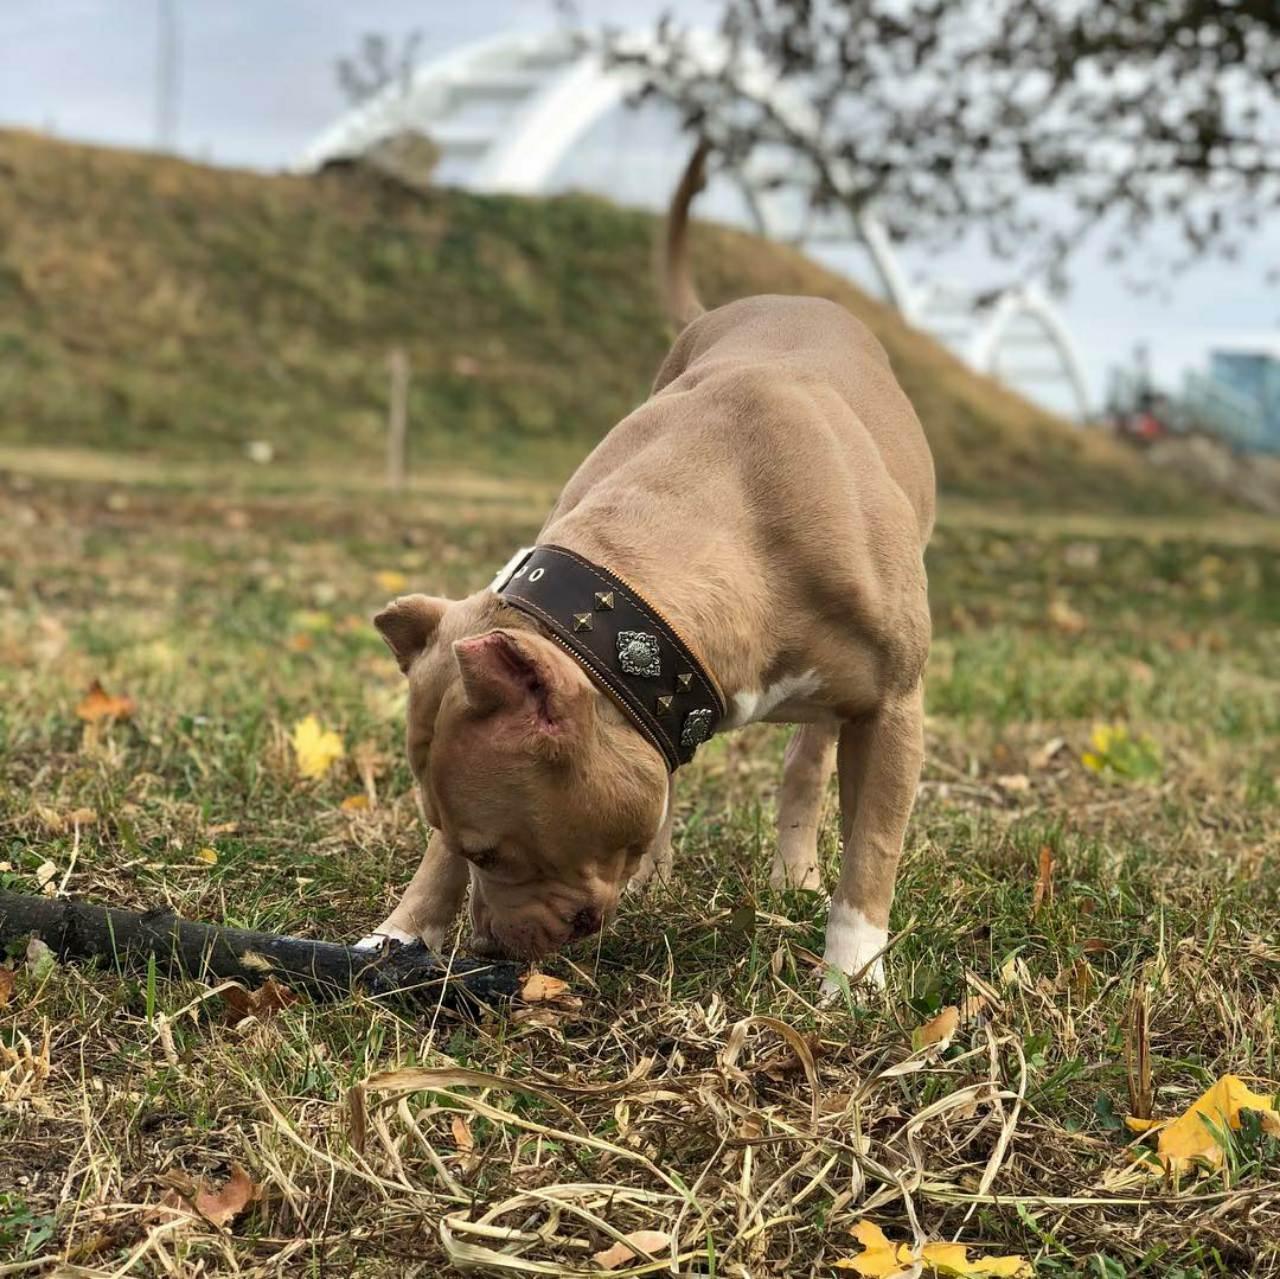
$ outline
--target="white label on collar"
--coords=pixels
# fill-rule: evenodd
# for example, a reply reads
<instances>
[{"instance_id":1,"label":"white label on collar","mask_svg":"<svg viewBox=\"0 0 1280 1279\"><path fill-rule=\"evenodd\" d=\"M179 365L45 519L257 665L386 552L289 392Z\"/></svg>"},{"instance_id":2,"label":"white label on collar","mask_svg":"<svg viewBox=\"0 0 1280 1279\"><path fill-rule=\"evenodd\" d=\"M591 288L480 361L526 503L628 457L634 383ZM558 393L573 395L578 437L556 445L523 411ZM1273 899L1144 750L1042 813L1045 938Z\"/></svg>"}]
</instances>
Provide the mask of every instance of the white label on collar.
<instances>
[{"instance_id":1,"label":"white label on collar","mask_svg":"<svg viewBox=\"0 0 1280 1279\"><path fill-rule=\"evenodd\" d=\"M517 551L507 562L494 578L489 587L490 591L496 593L502 590L535 548L531 547L524 547Z\"/></svg>"}]
</instances>

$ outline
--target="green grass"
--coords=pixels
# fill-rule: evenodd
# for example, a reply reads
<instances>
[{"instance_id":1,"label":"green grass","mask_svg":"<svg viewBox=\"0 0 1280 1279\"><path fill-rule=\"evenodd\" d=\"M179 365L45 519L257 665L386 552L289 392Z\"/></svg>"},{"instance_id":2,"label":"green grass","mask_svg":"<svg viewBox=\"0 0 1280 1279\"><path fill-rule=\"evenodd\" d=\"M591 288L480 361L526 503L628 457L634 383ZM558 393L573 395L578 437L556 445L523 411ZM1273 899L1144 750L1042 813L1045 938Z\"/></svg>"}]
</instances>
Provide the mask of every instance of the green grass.
<instances>
[{"instance_id":1,"label":"green grass","mask_svg":"<svg viewBox=\"0 0 1280 1279\"><path fill-rule=\"evenodd\" d=\"M644 396L671 337L654 289L654 218L595 199L483 197L446 189L415 196L358 173L272 177L196 166L169 158L77 146L0 130L0 440L2 444L84 446L202 464L237 461L249 441L269 441L283 461L376 476L381 465L391 349L402 346L410 361L411 454L418 469L465 462L510 476L562 482L587 450ZM1192 496L1183 484L1146 466L1139 455L1093 432L1081 432L971 371L887 307L788 249L721 228L700 227L693 245L699 283L710 302L770 291L829 295L861 317L880 338L929 435L944 492L999 504L1118 511L1185 509Z\"/></svg>"},{"instance_id":2,"label":"green grass","mask_svg":"<svg viewBox=\"0 0 1280 1279\"><path fill-rule=\"evenodd\" d=\"M1280 1274L1280 1155L1263 1135L1238 1133L1226 1171L1175 1187L1124 1177L1131 1001L1147 1001L1156 1114L1175 1114L1227 1070L1270 1093L1280 1077L1277 916L1280 905L1280 539L1266 524L1024 517L948 507L929 558L937 637L928 682L928 761L895 904L889 991L860 1009L815 1010L811 955L822 950L823 900L766 888L783 731L760 728L717 739L680 781L677 882L628 903L607 937L548 964L581 1003L498 1011L473 1024L354 1000L230 1026L219 997L194 984L60 967L39 977L15 956L15 997L0 1013L0 1266L29 1262L78 1274L455 1274L440 1222L454 1214L453 1248L505 1246L466 1227L506 1203L493 1225L544 1234L512 1249L555 1270L611 1242L583 1210L617 1230L679 1226L685 1274L819 1275L857 1251L848 1230L864 1214L906 1240L912 1212L926 1234L1031 1256L1041 1276L1206 1276ZM9 453L0 480L0 885L33 891L46 860L74 896L310 935L353 938L378 921L415 864L424 840L401 753L402 680L365 620L390 592L377 576L394 570L420 588L457 594L476 587L538 523L543 490L473 477L436 478L396 504L304 474L185 472L104 458ZM264 1190L227 1231L185 1221L156 1207L168 1187L223 1180L238 1161ZM1158 746L1158 775L1140 784L1106 780L1081 766L1094 722L1123 723ZM285 740L292 723L311 712L342 733L349 754L319 783L299 781ZM905 1072L913 1030L940 1009L983 991L990 1001L946 1049ZM74 708L92 678L137 699L133 720L88 735ZM369 1075L405 1067L478 1069L497 1077L486 1090L426 1074L400 1107ZM361 788L354 754L370 742L379 804L363 814L338 807ZM1032 913L1037 864L1046 844L1056 860L1054 899ZM805 1037L819 1091L778 1031L750 1017L778 1019ZM361 1149L348 1092L362 1083L369 1119ZM837 856L833 811L822 834L828 882ZM475 1152L457 1150L453 1119L468 1120ZM908 1139L907 1122L935 1103L939 1109Z\"/></svg>"}]
</instances>

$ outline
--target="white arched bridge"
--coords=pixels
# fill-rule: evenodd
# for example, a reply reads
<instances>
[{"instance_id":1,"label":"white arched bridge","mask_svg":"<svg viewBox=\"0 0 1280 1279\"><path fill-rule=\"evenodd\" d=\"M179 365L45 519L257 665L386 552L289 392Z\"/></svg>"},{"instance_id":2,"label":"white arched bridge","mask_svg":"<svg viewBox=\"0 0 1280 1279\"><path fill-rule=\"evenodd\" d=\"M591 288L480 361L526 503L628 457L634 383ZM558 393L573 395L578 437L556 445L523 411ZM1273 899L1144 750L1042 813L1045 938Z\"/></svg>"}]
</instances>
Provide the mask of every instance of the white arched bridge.
<instances>
[{"instance_id":1,"label":"white arched bridge","mask_svg":"<svg viewBox=\"0 0 1280 1279\"><path fill-rule=\"evenodd\" d=\"M559 31L534 34L505 34L458 49L417 69L407 86L392 85L342 116L305 151L299 166L307 170L356 155L407 129L427 135L440 150L433 181L477 191L538 194L572 185L618 197L622 156L634 197L657 208L664 204L685 153L673 145L668 119L665 136L651 140L664 161L646 167L635 144L598 147L604 171L577 168L570 183L564 182L565 166L609 120L619 118L639 84L637 71L608 65L600 52L574 33ZM778 186L773 172L766 181L763 156L754 165L719 180L737 189L721 195L733 203L733 215L767 236L789 241L851 274L850 258L867 261L884 296L915 326L935 334L973 367L1041 400L1048 397L1083 421L1089 408L1086 380L1071 336L1045 293L1033 284L993 293L943 282L910 279L882 224L871 210L812 215L795 187ZM807 131L817 128L808 107L763 65L748 65L745 74L751 93L765 95L790 127ZM690 49L709 69L723 63L726 48L716 35L696 35ZM632 44L639 49L649 37L636 34Z\"/></svg>"}]
</instances>

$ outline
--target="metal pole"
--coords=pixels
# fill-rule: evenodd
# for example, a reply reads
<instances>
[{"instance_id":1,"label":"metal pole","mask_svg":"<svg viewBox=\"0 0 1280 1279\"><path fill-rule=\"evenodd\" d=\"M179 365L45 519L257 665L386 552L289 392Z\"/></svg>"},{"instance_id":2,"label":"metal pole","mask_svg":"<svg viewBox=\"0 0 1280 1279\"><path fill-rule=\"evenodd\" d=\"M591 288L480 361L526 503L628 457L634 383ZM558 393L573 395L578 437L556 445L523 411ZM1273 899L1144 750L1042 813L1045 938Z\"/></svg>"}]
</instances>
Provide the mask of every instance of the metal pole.
<instances>
[{"instance_id":1,"label":"metal pole","mask_svg":"<svg viewBox=\"0 0 1280 1279\"><path fill-rule=\"evenodd\" d=\"M406 461L409 367L407 356L403 348L395 347L389 357L390 388L389 393L386 467L387 487L393 490L402 490L405 484L407 472Z\"/></svg>"}]
</instances>

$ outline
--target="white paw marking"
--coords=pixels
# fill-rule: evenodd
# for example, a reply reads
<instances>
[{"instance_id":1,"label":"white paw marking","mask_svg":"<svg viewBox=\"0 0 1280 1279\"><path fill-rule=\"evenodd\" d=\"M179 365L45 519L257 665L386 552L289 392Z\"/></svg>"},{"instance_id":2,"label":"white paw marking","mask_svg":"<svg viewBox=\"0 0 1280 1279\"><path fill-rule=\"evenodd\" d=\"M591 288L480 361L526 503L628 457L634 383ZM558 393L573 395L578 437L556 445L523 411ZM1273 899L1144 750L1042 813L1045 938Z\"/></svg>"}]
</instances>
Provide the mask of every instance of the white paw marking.
<instances>
[{"instance_id":1,"label":"white paw marking","mask_svg":"<svg viewBox=\"0 0 1280 1279\"><path fill-rule=\"evenodd\" d=\"M419 939L408 933L396 928L385 928L381 931L371 934L361 939L355 943L353 949L362 950L375 950L380 949L385 939L389 937L393 940L406 944L415 942Z\"/></svg>"},{"instance_id":2,"label":"white paw marking","mask_svg":"<svg viewBox=\"0 0 1280 1279\"><path fill-rule=\"evenodd\" d=\"M822 684L815 669L800 675L785 676L762 691L742 691L735 695L723 728L732 729L775 716L783 721L792 717L805 718L812 715L815 709L805 701L818 692Z\"/></svg>"},{"instance_id":3,"label":"white paw marking","mask_svg":"<svg viewBox=\"0 0 1280 1279\"><path fill-rule=\"evenodd\" d=\"M852 978L874 960L873 964L862 976L861 980L881 989L886 985L883 958L875 958L886 944L888 931L875 925L857 908L833 901L829 915L823 960L826 966ZM840 984L829 972L822 981L821 994L827 998L840 992Z\"/></svg>"}]
</instances>

